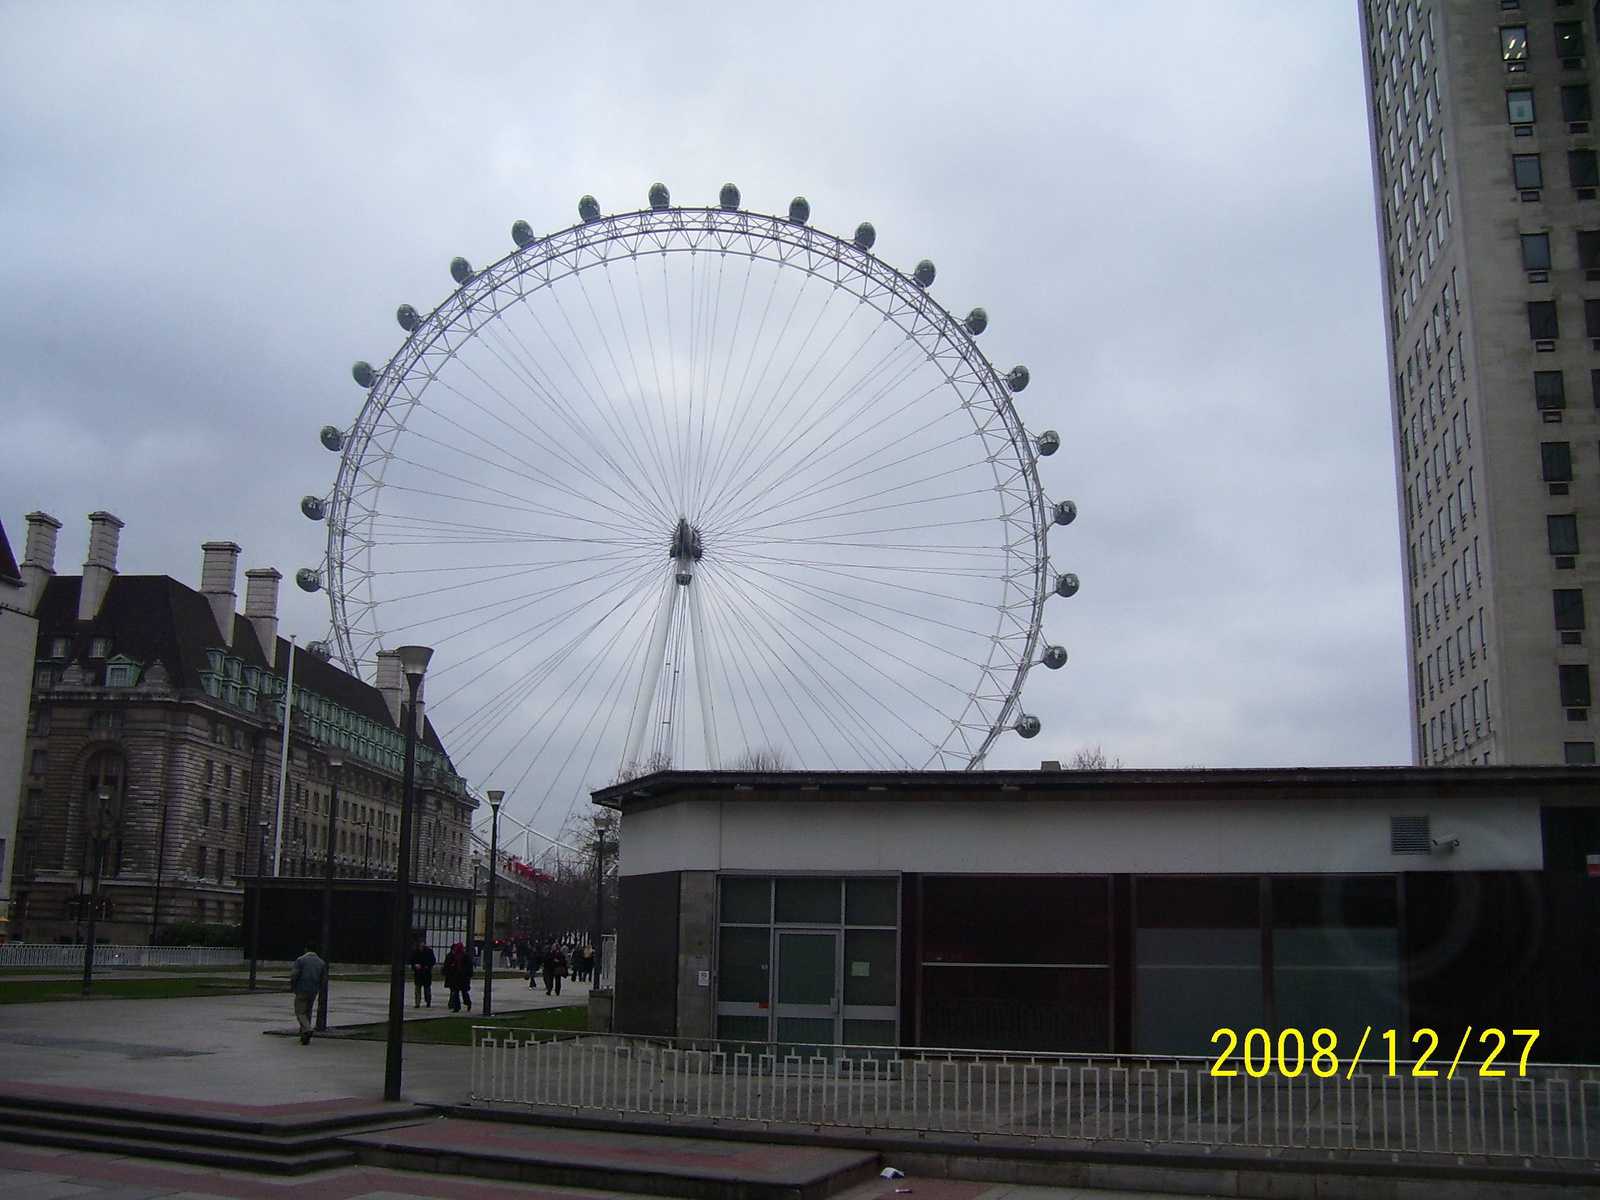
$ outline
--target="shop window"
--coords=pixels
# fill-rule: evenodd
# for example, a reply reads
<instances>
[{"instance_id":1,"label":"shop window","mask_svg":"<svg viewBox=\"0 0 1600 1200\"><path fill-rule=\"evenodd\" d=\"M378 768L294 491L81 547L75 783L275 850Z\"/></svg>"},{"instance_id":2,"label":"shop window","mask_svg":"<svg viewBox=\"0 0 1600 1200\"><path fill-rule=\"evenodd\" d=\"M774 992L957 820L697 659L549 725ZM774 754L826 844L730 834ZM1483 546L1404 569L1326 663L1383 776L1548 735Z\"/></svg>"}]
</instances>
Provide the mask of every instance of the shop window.
<instances>
[{"instance_id":1,"label":"shop window","mask_svg":"<svg viewBox=\"0 0 1600 1200\"><path fill-rule=\"evenodd\" d=\"M1275 1024L1278 1028L1333 1029L1340 1045L1358 1043L1364 1027L1397 1027L1401 1024L1397 887L1393 876L1277 877L1271 881L1273 924L1272 936Z\"/></svg>"},{"instance_id":2,"label":"shop window","mask_svg":"<svg viewBox=\"0 0 1600 1200\"><path fill-rule=\"evenodd\" d=\"M1219 1027L1247 1029L1264 1024L1263 945L1260 908L1260 886L1257 877L1213 878L1160 876L1136 879L1135 1002L1135 1051L1152 1054L1203 1055L1213 1050L1209 1037Z\"/></svg>"}]
</instances>

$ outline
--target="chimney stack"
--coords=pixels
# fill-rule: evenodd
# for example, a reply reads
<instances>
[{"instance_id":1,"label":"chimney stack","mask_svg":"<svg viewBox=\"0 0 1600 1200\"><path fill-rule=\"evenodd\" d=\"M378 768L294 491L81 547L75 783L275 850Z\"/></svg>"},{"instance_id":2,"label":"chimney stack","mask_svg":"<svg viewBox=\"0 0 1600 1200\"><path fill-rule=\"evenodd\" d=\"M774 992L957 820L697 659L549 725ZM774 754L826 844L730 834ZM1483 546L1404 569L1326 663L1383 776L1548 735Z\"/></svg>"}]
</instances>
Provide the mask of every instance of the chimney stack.
<instances>
[{"instance_id":1,"label":"chimney stack","mask_svg":"<svg viewBox=\"0 0 1600 1200\"><path fill-rule=\"evenodd\" d=\"M279 571L271 567L246 570L246 593L244 614L253 627L269 665L275 665L278 620L277 611L279 584L282 577Z\"/></svg>"},{"instance_id":2,"label":"chimney stack","mask_svg":"<svg viewBox=\"0 0 1600 1200\"><path fill-rule=\"evenodd\" d=\"M92 621L98 614L113 578L117 573L116 567L120 533L124 523L109 512L99 511L89 514L90 528L89 544L81 581L78 616L80 622Z\"/></svg>"},{"instance_id":3,"label":"chimney stack","mask_svg":"<svg viewBox=\"0 0 1600 1200\"><path fill-rule=\"evenodd\" d=\"M233 643L233 626L236 603L236 584L237 562L241 549L236 543L219 541L203 543L203 561L200 591L208 601L219 632L225 644L231 647Z\"/></svg>"},{"instance_id":4,"label":"chimney stack","mask_svg":"<svg viewBox=\"0 0 1600 1200\"><path fill-rule=\"evenodd\" d=\"M27 530L24 556L21 567L25 587L21 605L27 613L36 613L48 580L55 575L54 566L57 537L62 522L41 511L26 514Z\"/></svg>"}]
</instances>

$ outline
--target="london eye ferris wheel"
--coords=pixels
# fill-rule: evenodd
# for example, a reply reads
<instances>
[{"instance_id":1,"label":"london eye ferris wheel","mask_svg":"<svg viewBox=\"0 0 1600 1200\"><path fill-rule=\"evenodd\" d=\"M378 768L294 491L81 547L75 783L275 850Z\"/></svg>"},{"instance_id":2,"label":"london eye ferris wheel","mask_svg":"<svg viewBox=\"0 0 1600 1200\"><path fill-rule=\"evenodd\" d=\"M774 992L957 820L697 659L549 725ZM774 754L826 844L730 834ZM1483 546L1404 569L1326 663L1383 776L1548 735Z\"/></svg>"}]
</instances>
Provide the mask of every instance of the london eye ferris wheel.
<instances>
[{"instance_id":1,"label":"london eye ferris wheel","mask_svg":"<svg viewBox=\"0 0 1600 1200\"><path fill-rule=\"evenodd\" d=\"M957 319L932 297L933 263L903 273L876 256L870 223L841 238L815 228L803 197L782 216L749 212L731 183L712 207L678 207L657 183L645 209L608 216L586 195L576 225L543 237L518 220L511 254L481 270L452 261L455 290L431 312L398 308L404 342L386 365L352 368L367 396L352 426L323 428L322 443L341 456L331 494L303 498L302 512L327 524L326 560L296 580L330 597L333 652L350 672L370 675L377 650L401 642L429 642L437 651L427 683L429 712L463 773L556 820L597 785L659 767L976 768L1006 731L1032 737L1041 727L1019 698L1030 666L1062 667L1068 654L1041 636L1046 599L1075 593L1077 576L1051 572L1046 535L1075 517L1074 503L1045 500L1037 463L1061 444L1053 430L1030 437L1012 403L1030 380L1026 367L996 370L976 345L989 320L981 308Z\"/></svg>"}]
</instances>

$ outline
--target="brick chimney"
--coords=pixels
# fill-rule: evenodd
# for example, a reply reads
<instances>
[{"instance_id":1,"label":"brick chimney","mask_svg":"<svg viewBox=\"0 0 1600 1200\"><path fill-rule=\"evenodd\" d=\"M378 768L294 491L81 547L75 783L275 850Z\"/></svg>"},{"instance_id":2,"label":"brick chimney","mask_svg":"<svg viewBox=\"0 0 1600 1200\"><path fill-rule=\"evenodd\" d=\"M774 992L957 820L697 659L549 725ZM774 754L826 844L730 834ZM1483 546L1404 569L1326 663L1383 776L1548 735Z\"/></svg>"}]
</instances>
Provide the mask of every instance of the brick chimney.
<instances>
[{"instance_id":1,"label":"brick chimney","mask_svg":"<svg viewBox=\"0 0 1600 1200\"><path fill-rule=\"evenodd\" d=\"M202 544L203 560L200 590L210 605L218 630L227 646L233 644L233 626L237 596L236 591L237 562L241 549L236 543L216 541Z\"/></svg>"},{"instance_id":2,"label":"brick chimney","mask_svg":"<svg viewBox=\"0 0 1600 1200\"><path fill-rule=\"evenodd\" d=\"M26 514L27 530L25 548L21 569L25 587L21 601L24 611L35 614L49 579L55 575L54 564L57 536L62 523L41 510Z\"/></svg>"},{"instance_id":3,"label":"brick chimney","mask_svg":"<svg viewBox=\"0 0 1600 1200\"><path fill-rule=\"evenodd\" d=\"M245 572L247 582L244 614L253 627L269 665L274 665L278 624L277 610L279 586L282 577L279 571L271 567L250 569Z\"/></svg>"},{"instance_id":4,"label":"brick chimney","mask_svg":"<svg viewBox=\"0 0 1600 1200\"><path fill-rule=\"evenodd\" d=\"M107 511L89 513L90 529L89 543L81 581L78 616L80 622L92 621L98 614L112 580L117 574L116 567L122 521Z\"/></svg>"},{"instance_id":5,"label":"brick chimney","mask_svg":"<svg viewBox=\"0 0 1600 1200\"><path fill-rule=\"evenodd\" d=\"M380 650L377 654L376 686L382 695L390 711L392 720L397 728L401 728L401 706L407 694L406 684L398 655L395 651Z\"/></svg>"}]
</instances>

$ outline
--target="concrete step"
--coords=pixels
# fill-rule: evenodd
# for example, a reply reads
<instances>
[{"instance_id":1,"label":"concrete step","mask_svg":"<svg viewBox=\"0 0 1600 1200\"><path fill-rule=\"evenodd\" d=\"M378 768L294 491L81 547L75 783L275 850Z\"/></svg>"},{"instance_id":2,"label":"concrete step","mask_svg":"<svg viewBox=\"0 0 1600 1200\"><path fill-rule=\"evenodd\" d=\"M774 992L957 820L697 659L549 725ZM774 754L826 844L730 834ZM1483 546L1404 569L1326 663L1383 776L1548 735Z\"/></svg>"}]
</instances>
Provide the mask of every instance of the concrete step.
<instances>
[{"instance_id":1,"label":"concrete step","mask_svg":"<svg viewBox=\"0 0 1600 1200\"><path fill-rule=\"evenodd\" d=\"M626 1133L447 1118L402 1128L351 1134L341 1139L363 1165L449 1175L712 1200L822 1200L876 1174L880 1164L877 1152L816 1146L774 1145L644 1133Z\"/></svg>"},{"instance_id":2,"label":"concrete step","mask_svg":"<svg viewBox=\"0 0 1600 1200\"><path fill-rule=\"evenodd\" d=\"M256 1150L166 1139L153 1140L106 1130L100 1131L54 1127L36 1123L20 1124L0 1116L0 1140L28 1145L56 1147L279 1175L295 1175L355 1164L357 1156L349 1149L335 1145L303 1150Z\"/></svg>"}]
</instances>

